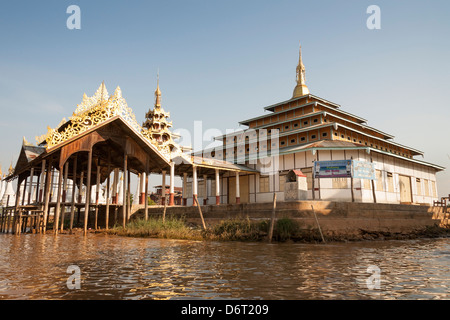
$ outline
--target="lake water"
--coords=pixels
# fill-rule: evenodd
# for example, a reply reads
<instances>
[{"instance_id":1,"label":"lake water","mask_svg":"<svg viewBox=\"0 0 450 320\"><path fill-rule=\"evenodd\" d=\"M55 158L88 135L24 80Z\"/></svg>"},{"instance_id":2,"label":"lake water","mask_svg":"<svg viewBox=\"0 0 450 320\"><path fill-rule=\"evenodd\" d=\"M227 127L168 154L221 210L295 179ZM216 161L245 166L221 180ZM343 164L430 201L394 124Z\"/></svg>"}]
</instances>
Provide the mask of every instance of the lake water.
<instances>
[{"instance_id":1,"label":"lake water","mask_svg":"<svg viewBox=\"0 0 450 320\"><path fill-rule=\"evenodd\" d=\"M450 299L450 239L428 239L395 241L313 244L281 243L206 242L130 238L98 234L78 235L42 235L24 234L19 236L0 234L0 299L251 299ZM79 282L79 289L72 287Z\"/></svg>"}]
</instances>

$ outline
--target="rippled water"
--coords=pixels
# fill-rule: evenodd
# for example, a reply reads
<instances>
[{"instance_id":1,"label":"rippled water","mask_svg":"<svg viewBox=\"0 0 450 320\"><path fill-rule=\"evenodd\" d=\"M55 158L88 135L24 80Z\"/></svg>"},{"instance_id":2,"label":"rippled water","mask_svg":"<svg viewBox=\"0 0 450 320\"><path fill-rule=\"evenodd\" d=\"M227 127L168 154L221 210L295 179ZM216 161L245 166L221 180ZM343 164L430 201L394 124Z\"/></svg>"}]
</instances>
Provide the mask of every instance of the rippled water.
<instances>
[{"instance_id":1,"label":"rippled water","mask_svg":"<svg viewBox=\"0 0 450 320\"><path fill-rule=\"evenodd\" d=\"M323 244L283 244L224 242L205 242L127 238L90 234L86 237L79 235L33 235L29 234L18 236L0 234L0 299L208 299L212 298L249 299L450 299L450 239L441 239ZM71 289L67 288L68 266L79 266L81 274L81 289ZM379 268L379 289L368 289L367 279L373 275L366 270L371 266Z\"/></svg>"}]
</instances>

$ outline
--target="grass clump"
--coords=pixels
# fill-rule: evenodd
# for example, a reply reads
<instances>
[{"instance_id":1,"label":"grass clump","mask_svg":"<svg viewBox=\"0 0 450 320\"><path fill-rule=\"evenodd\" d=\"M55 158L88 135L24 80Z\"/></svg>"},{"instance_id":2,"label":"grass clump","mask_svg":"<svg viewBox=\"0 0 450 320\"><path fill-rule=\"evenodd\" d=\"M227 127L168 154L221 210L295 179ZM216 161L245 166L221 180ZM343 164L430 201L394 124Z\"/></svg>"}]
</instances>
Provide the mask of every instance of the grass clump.
<instances>
[{"instance_id":1,"label":"grass clump","mask_svg":"<svg viewBox=\"0 0 450 320\"><path fill-rule=\"evenodd\" d=\"M138 219L130 221L124 228L121 226L117 226L109 230L108 233L117 235L135 237L146 237L172 239L178 239L201 240L202 236L199 231L188 226L183 219L172 218L164 220L166 221L164 223L162 219L149 218L148 220Z\"/></svg>"}]
</instances>

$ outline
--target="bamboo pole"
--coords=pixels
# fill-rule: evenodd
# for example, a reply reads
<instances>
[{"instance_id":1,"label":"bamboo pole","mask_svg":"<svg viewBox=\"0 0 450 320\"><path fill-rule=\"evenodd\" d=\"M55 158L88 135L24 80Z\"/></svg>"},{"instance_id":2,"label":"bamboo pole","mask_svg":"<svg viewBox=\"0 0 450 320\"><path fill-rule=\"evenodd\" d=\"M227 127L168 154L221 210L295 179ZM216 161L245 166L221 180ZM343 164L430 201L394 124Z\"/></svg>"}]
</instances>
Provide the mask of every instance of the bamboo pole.
<instances>
[{"instance_id":1,"label":"bamboo pole","mask_svg":"<svg viewBox=\"0 0 450 320\"><path fill-rule=\"evenodd\" d=\"M55 210L54 225L54 232L55 236L58 232L61 206L61 204L62 186L64 166L60 166L60 169L58 177L58 181L57 198L57 202Z\"/></svg>"},{"instance_id":2,"label":"bamboo pole","mask_svg":"<svg viewBox=\"0 0 450 320\"><path fill-rule=\"evenodd\" d=\"M87 176L86 195L85 207L84 222L84 235L87 235L87 226L88 222L89 208L91 197L91 185L92 155L92 146L89 151L88 158Z\"/></svg>"},{"instance_id":3,"label":"bamboo pole","mask_svg":"<svg viewBox=\"0 0 450 320\"><path fill-rule=\"evenodd\" d=\"M44 196L44 204L43 225L42 230L45 235L46 230L48 215L49 208L50 194L50 188L51 184L50 181L52 174L52 169L51 171L52 163L52 159L50 159L48 165L48 167L46 173Z\"/></svg>"},{"instance_id":4,"label":"bamboo pole","mask_svg":"<svg viewBox=\"0 0 450 320\"><path fill-rule=\"evenodd\" d=\"M317 224L321 237L323 242L325 243L325 240L323 235L321 229L317 216L314 209L313 205L311 205L312 210Z\"/></svg>"},{"instance_id":5,"label":"bamboo pole","mask_svg":"<svg viewBox=\"0 0 450 320\"><path fill-rule=\"evenodd\" d=\"M126 204L127 200L127 160L128 162L126 151L125 152L124 156L123 181L123 205L122 203L123 211L123 227L124 229L126 224L127 206Z\"/></svg>"},{"instance_id":6,"label":"bamboo pole","mask_svg":"<svg viewBox=\"0 0 450 320\"><path fill-rule=\"evenodd\" d=\"M98 212L99 206L98 208L99 202L99 197L100 179L100 173L101 168L99 164L100 164L100 160L101 159L97 158L97 163L96 182L96 198L95 217L95 230L99 229L98 228Z\"/></svg>"},{"instance_id":7,"label":"bamboo pole","mask_svg":"<svg viewBox=\"0 0 450 320\"><path fill-rule=\"evenodd\" d=\"M106 182L106 204L105 223L105 229L108 230L109 226L109 211L110 199L109 201L110 193L110 188L111 162L111 153L109 148L108 150L108 159L107 170L108 174Z\"/></svg>"},{"instance_id":8,"label":"bamboo pole","mask_svg":"<svg viewBox=\"0 0 450 320\"><path fill-rule=\"evenodd\" d=\"M147 222L148 218L148 184L149 166L149 159L147 156L146 163L145 181L145 194L144 205L145 219Z\"/></svg>"},{"instance_id":9,"label":"bamboo pole","mask_svg":"<svg viewBox=\"0 0 450 320\"><path fill-rule=\"evenodd\" d=\"M268 238L269 242L271 242L273 237L273 232L275 223L276 215L276 206L277 196L276 192L274 192L273 199L273 205L271 219L269 233Z\"/></svg>"},{"instance_id":10,"label":"bamboo pole","mask_svg":"<svg viewBox=\"0 0 450 320\"><path fill-rule=\"evenodd\" d=\"M73 169L72 188L72 198L70 218L70 227L69 225L70 234L72 234L73 227L73 223L75 210L75 192L76 184L77 164L77 156L75 155L73 162Z\"/></svg>"},{"instance_id":11,"label":"bamboo pole","mask_svg":"<svg viewBox=\"0 0 450 320\"><path fill-rule=\"evenodd\" d=\"M61 222L61 227L60 231L63 232L64 228L65 215L66 207L65 202L66 204L67 196L67 191L68 177L69 165L69 161L66 161L65 165L63 166L64 170L64 177L62 189L62 199Z\"/></svg>"},{"instance_id":12,"label":"bamboo pole","mask_svg":"<svg viewBox=\"0 0 450 320\"><path fill-rule=\"evenodd\" d=\"M202 211L200 205L198 201L198 199L196 196L195 201L197 206L201 219L204 231L205 229L206 231L206 226L203 216Z\"/></svg>"}]
</instances>

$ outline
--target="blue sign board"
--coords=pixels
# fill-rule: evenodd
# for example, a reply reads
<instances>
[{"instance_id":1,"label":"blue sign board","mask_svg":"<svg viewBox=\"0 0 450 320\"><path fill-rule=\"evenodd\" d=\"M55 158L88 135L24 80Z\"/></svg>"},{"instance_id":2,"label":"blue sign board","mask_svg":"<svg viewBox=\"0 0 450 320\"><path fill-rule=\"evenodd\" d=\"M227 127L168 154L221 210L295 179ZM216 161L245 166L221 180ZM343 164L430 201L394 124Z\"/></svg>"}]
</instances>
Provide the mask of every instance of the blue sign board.
<instances>
[{"instance_id":1,"label":"blue sign board","mask_svg":"<svg viewBox=\"0 0 450 320\"><path fill-rule=\"evenodd\" d=\"M314 178L351 178L375 180L375 168L373 163L368 162L364 161L350 160L333 160L329 161L314 161Z\"/></svg>"},{"instance_id":2,"label":"blue sign board","mask_svg":"<svg viewBox=\"0 0 450 320\"><path fill-rule=\"evenodd\" d=\"M334 160L330 161L314 161L314 178L344 178L351 177L352 173L352 160Z\"/></svg>"}]
</instances>

